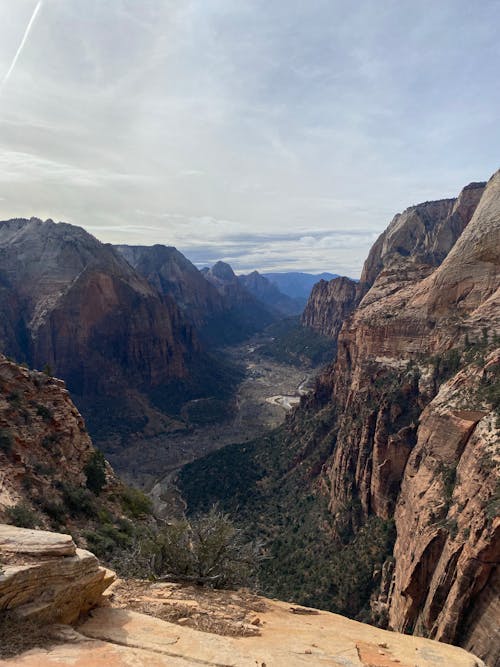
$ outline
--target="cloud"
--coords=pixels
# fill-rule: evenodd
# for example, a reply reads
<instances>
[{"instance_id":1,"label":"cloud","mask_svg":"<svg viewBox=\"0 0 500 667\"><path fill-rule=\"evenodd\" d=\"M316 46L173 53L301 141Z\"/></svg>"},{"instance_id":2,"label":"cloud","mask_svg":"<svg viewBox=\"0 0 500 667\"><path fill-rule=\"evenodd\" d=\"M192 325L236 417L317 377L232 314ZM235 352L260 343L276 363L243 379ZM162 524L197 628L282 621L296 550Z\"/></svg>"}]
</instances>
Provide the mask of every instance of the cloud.
<instances>
[{"instance_id":1,"label":"cloud","mask_svg":"<svg viewBox=\"0 0 500 667\"><path fill-rule=\"evenodd\" d=\"M423 200L456 195L465 183L486 178L498 167L500 91L497 84L500 47L496 29L500 15L498 3L488 1L473 9L466 0L376 3L362 0L355 6L340 0L319 0L315 3L216 0L83 2L79 0L46 0L0 99L0 203L0 216L37 215L89 226L102 241L175 244L199 262L231 257L237 268L294 267L334 270L344 265L349 275L358 276L371 240L382 231L395 213ZM36 5L32 0L5 3L0 26L0 71L7 73Z\"/></svg>"}]
</instances>

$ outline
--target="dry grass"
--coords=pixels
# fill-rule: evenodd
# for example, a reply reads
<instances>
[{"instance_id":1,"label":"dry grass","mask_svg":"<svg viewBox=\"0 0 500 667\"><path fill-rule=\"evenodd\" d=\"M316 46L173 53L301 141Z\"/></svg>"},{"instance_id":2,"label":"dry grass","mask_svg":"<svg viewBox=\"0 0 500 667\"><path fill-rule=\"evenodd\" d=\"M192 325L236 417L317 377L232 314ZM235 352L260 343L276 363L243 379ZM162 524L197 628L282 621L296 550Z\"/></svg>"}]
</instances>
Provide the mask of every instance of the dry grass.
<instances>
[{"instance_id":1,"label":"dry grass","mask_svg":"<svg viewBox=\"0 0 500 667\"><path fill-rule=\"evenodd\" d=\"M168 621L208 633L236 637L255 636L260 634L258 615L266 610L266 602L252 592L244 590L234 591L219 591L191 585L167 584L152 584L148 582L135 580L119 581L113 588L113 606L124 607Z\"/></svg>"}]
</instances>

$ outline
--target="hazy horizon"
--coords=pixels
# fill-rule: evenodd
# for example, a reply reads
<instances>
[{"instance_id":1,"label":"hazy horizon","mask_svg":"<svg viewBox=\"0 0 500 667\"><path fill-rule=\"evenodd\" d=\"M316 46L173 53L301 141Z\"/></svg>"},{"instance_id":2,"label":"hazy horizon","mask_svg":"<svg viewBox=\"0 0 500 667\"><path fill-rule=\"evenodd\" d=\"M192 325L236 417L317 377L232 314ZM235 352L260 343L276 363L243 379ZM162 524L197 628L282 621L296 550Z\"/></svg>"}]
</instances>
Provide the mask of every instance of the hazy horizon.
<instances>
[{"instance_id":1,"label":"hazy horizon","mask_svg":"<svg viewBox=\"0 0 500 667\"><path fill-rule=\"evenodd\" d=\"M346 1L282 2L211 0L148 0L138 3L127 0L0 0L0 218L29 217L51 218L82 226L104 242L150 245L157 243L175 246L198 266L227 260L235 270L330 272L358 277L370 246L396 213L422 201L456 196L468 182L486 180L498 168L500 89L498 83L500 2L491 0L474 6L464 0L359 2L355 6Z\"/></svg>"}]
</instances>

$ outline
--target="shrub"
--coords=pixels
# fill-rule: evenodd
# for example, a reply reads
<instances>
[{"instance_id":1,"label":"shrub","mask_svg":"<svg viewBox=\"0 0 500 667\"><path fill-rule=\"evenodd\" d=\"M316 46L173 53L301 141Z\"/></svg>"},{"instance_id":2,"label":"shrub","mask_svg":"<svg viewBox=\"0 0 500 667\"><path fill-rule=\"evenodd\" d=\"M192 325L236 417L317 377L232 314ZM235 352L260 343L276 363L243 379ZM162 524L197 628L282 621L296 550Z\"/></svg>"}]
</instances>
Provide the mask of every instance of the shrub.
<instances>
[{"instance_id":1,"label":"shrub","mask_svg":"<svg viewBox=\"0 0 500 667\"><path fill-rule=\"evenodd\" d=\"M0 451L2 451L7 455L11 452L13 443L13 438L10 430L6 429L0 429Z\"/></svg>"},{"instance_id":2,"label":"shrub","mask_svg":"<svg viewBox=\"0 0 500 667\"><path fill-rule=\"evenodd\" d=\"M86 485L95 495L99 495L106 482L105 461L104 455L100 451L96 450L93 453L84 468L84 470L86 477Z\"/></svg>"},{"instance_id":3,"label":"shrub","mask_svg":"<svg viewBox=\"0 0 500 667\"><path fill-rule=\"evenodd\" d=\"M153 509L152 503L151 499L138 489L131 487L127 487L121 494L121 503L124 510L128 515L134 518L138 518L147 514L151 514Z\"/></svg>"},{"instance_id":4,"label":"shrub","mask_svg":"<svg viewBox=\"0 0 500 667\"><path fill-rule=\"evenodd\" d=\"M39 523L35 514L26 504L20 503L15 506L9 507L6 511L10 523L18 527L27 528L33 528Z\"/></svg>"},{"instance_id":5,"label":"shrub","mask_svg":"<svg viewBox=\"0 0 500 667\"><path fill-rule=\"evenodd\" d=\"M63 490L63 501L72 516L83 515L89 517L94 516L96 513L93 497L87 489L68 484L64 484L62 488Z\"/></svg>"},{"instance_id":6,"label":"shrub","mask_svg":"<svg viewBox=\"0 0 500 667\"><path fill-rule=\"evenodd\" d=\"M162 578L184 581L189 581L218 588L227 588L248 583L255 572L260 557L260 546L256 543L244 541L240 530L235 527L228 515L213 507L208 514L189 520L179 521L165 527L158 536L159 552L155 568Z\"/></svg>"},{"instance_id":7,"label":"shrub","mask_svg":"<svg viewBox=\"0 0 500 667\"><path fill-rule=\"evenodd\" d=\"M47 421L51 421L53 417L53 414L51 410L45 406L41 404L37 404L36 414L41 417L42 417L43 420Z\"/></svg>"}]
</instances>

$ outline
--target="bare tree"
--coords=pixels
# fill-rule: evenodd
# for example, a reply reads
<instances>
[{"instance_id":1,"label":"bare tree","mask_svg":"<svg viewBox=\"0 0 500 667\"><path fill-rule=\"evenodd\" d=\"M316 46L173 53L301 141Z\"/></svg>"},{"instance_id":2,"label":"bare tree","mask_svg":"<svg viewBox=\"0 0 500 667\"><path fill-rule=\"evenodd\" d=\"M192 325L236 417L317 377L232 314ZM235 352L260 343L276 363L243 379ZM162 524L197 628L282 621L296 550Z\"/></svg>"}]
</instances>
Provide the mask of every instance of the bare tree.
<instances>
[{"instance_id":1,"label":"bare tree","mask_svg":"<svg viewBox=\"0 0 500 667\"><path fill-rule=\"evenodd\" d=\"M242 531L235 527L228 515L213 507L209 513L190 520L186 519L166 526L160 532L157 538L158 551L155 560L154 569L161 579L184 581L221 588L249 584L256 572L258 562L262 559L261 544L245 541Z\"/></svg>"}]
</instances>

